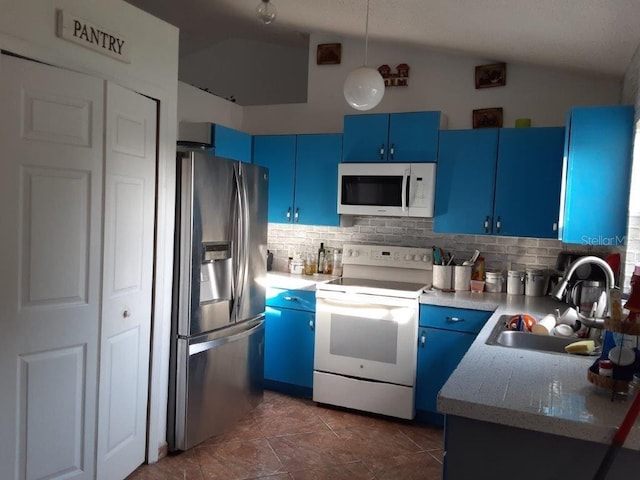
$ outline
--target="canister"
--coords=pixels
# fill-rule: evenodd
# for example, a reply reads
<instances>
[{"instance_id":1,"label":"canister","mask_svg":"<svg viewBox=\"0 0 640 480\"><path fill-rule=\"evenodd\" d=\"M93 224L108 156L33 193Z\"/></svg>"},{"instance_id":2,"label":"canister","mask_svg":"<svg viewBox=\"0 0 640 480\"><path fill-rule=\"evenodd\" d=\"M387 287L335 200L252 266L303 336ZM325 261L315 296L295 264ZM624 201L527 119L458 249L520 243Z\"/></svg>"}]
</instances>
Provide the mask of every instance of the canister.
<instances>
[{"instance_id":1,"label":"canister","mask_svg":"<svg viewBox=\"0 0 640 480\"><path fill-rule=\"evenodd\" d=\"M498 271L486 271L485 276L485 291L493 293L498 293L502 292L504 280L502 272Z\"/></svg>"},{"instance_id":2,"label":"canister","mask_svg":"<svg viewBox=\"0 0 640 480\"><path fill-rule=\"evenodd\" d=\"M518 270L509 270L507 278L507 294L514 295L524 295L524 290L525 272Z\"/></svg>"},{"instance_id":3,"label":"canister","mask_svg":"<svg viewBox=\"0 0 640 480\"><path fill-rule=\"evenodd\" d=\"M453 284L455 291L470 291L470 283L473 265L458 265L454 267L454 277Z\"/></svg>"},{"instance_id":4,"label":"canister","mask_svg":"<svg viewBox=\"0 0 640 480\"><path fill-rule=\"evenodd\" d=\"M528 268L526 269L525 284L525 296L543 296L545 292L547 277L545 270L541 269Z\"/></svg>"},{"instance_id":5,"label":"canister","mask_svg":"<svg viewBox=\"0 0 640 480\"><path fill-rule=\"evenodd\" d=\"M439 265L433 265L433 287L437 289L446 290L451 290L452 286L453 276L453 266Z\"/></svg>"}]
</instances>

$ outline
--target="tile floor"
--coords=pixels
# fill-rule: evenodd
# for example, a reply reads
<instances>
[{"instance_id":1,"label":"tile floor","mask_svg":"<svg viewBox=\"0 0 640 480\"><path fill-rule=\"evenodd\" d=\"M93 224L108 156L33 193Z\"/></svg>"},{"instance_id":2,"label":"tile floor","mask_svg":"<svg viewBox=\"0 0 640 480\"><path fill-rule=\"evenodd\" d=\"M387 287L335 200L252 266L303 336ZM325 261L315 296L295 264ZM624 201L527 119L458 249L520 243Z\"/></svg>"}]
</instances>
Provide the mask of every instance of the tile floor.
<instances>
[{"instance_id":1,"label":"tile floor","mask_svg":"<svg viewBox=\"0 0 640 480\"><path fill-rule=\"evenodd\" d=\"M330 407L317 405L310 400L292 397L266 390L263 403L229 433L214 437L186 452L166 457L155 464L141 466L125 480L213 480L258 479L281 480L322 480L418 479L439 480L442 474L443 436L440 428Z\"/></svg>"}]
</instances>

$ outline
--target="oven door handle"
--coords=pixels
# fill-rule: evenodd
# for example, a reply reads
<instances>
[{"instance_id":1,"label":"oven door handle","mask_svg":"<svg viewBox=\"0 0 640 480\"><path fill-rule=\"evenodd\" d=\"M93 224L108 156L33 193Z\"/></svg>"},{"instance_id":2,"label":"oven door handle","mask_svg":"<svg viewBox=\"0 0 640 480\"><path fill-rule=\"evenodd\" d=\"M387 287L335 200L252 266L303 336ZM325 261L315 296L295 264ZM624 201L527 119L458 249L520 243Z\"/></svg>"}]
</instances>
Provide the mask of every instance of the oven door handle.
<instances>
[{"instance_id":1,"label":"oven door handle","mask_svg":"<svg viewBox=\"0 0 640 480\"><path fill-rule=\"evenodd\" d=\"M386 308L395 307L410 307L409 302L397 302L391 301L388 303L371 301L369 300L364 300L354 299L352 296L348 299L344 300L333 298L318 298L316 301L316 311L322 303L331 304L338 306L345 306L353 308L361 308L382 307Z\"/></svg>"}]
</instances>

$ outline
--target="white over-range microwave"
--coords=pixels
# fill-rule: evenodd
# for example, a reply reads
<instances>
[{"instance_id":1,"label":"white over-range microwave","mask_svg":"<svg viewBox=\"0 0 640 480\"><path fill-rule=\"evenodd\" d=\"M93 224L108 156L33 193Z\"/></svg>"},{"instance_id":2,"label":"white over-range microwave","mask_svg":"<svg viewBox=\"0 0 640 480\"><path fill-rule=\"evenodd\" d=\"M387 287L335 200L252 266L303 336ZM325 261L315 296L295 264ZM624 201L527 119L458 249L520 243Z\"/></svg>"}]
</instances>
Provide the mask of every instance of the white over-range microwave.
<instances>
[{"instance_id":1,"label":"white over-range microwave","mask_svg":"<svg viewBox=\"0 0 640 480\"><path fill-rule=\"evenodd\" d=\"M428 217L433 217L435 186L436 163L341 163L338 170L338 197L337 201L339 214L354 215Z\"/></svg>"}]
</instances>

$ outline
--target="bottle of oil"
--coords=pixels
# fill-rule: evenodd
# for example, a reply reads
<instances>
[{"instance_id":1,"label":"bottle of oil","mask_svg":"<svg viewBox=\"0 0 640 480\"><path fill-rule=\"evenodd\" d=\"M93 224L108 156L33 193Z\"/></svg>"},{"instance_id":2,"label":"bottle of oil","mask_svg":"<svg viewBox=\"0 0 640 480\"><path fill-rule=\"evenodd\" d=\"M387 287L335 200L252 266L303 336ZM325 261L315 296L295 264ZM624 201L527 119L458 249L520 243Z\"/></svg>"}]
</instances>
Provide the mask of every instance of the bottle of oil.
<instances>
[{"instance_id":1,"label":"bottle of oil","mask_svg":"<svg viewBox=\"0 0 640 480\"><path fill-rule=\"evenodd\" d=\"M326 253L323 242L321 242L320 247L318 251L317 266L317 273L322 274L324 271L325 261L325 257Z\"/></svg>"}]
</instances>

